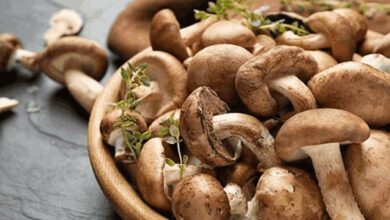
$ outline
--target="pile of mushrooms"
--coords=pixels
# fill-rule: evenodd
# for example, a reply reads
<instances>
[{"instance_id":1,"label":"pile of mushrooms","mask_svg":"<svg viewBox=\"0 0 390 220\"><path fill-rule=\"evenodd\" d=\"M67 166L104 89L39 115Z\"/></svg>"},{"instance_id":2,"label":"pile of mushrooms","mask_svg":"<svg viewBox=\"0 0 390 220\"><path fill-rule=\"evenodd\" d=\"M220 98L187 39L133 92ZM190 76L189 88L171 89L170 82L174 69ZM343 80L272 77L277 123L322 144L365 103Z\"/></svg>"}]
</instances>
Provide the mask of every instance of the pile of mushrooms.
<instances>
[{"instance_id":1,"label":"pile of mushrooms","mask_svg":"<svg viewBox=\"0 0 390 220\"><path fill-rule=\"evenodd\" d=\"M357 220L362 219L375 220L390 219L390 200L387 193L390 188L390 81L387 36L380 36L367 29L367 23L364 17L352 9L341 9L315 13L306 18L289 14L284 15L307 26L312 33L301 37L288 30L278 36L257 33L242 25L239 20L221 20L211 17L182 30L174 12L164 8L150 18L150 49L138 54L132 65L137 66L144 63L148 65L146 72L150 79L150 86L140 86L134 90L135 97L143 100L138 106L121 113L133 116L137 126L129 128L139 132L151 131L151 136L144 144L137 159L129 160L123 134L114 125L121 117L119 109L109 110L101 123L102 140L113 147L114 157L118 164L132 167L127 175L131 177L133 185L147 204L168 216L172 215L177 219L311 219ZM175 121L181 141L172 143L164 136L159 135L167 121ZM123 99L127 87L123 86L117 100ZM136 0L130 7L142 7ZM351 61L356 57L365 56L359 61ZM187 159L182 162L183 153Z\"/></svg>"}]
</instances>

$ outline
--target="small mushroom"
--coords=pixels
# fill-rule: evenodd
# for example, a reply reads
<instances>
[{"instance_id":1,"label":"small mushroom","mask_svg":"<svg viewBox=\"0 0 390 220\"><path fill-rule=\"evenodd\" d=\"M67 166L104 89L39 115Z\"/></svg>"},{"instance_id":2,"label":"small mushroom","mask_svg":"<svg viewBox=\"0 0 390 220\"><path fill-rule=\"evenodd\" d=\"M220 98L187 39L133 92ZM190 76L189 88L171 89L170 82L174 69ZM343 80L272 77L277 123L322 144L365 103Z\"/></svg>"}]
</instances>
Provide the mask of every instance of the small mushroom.
<instances>
[{"instance_id":1,"label":"small mushroom","mask_svg":"<svg viewBox=\"0 0 390 220\"><path fill-rule=\"evenodd\" d=\"M15 108L18 104L18 100L6 98L7 97L0 97L0 113L6 112L11 110Z\"/></svg>"},{"instance_id":2,"label":"small mushroom","mask_svg":"<svg viewBox=\"0 0 390 220\"><path fill-rule=\"evenodd\" d=\"M251 58L252 54L243 48L235 45L225 44L219 44L205 48L196 54L191 60L188 66L188 81L187 81L189 93L201 86L207 86L214 90L222 100L233 106L238 104L238 97L234 87L236 74L241 65Z\"/></svg>"},{"instance_id":3,"label":"small mushroom","mask_svg":"<svg viewBox=\"0 0 390 220\"><path fill-rule=\"evenodd\" d=\"M238 113L228 113L228 107L217 95L214 91L207 87L200 87L187 97L183 104L180 116L180 132L185 143L189 151L200 160L211 166L219 167L233 164L239 157L241 153L241 145L230 146L221 141L229 138L237 138L242 142L243 146L248 148L255 154L259 164L259 169L265 169L279 164L280 160L275 154L273 147L273 138L265 127L255 118L249 115Z\"/></svg>"},{"instance_id":4,"label":"small mushroom","mask_svg":"<svg viewBox=\"0 0 390 220\"><path fill-rule=\"evenodd\" d=\"M42 51L37 53L28 51L27 50L17 49L14 54L7 63L16 64L18 63L31 70L42 70L47 76L60 83L65 85L73 96L81 105L86 111L90 112L97 96L103 89L102 85L98 81L104 74L108 65L108 60L107 55L101 47L96 43L94 41L78 37L66 37L58 40Z\"/></svg>"},{"instance_id":5,"label":"small mushroom","mask_svg":"<svg viewBox=\"0 0 390 220\"><path fill-rule=\"evenodd\" d=\"M390 58L388 58L384 56L381 54L370 54L365 56L359 61L361 62L369 65L384 72L390 73Z\"/></svg>"},{"instance_id":6,"label":"small mushroom","mask_svg":"<svg viewBox=\"0 0 390 220\"><path fill-rule=\"evenodd\" d=\"M320 107L334 108L346 110L362 118L371 126L379 127L390 123L390 75L365 64L357 62L344 62L336 65L322 72L315 75L308 83L309 87L316 99Z\"/></svg>"},{"instance_id":7,"label":"small mushroom","mask_svg":"<svg viewBox=\"0 0 390 220\"><path fill-rule=\"evenodd\" d=\"M83 21L80 15L75 11L68 9L63 9L53 14L50 20L50 22L51 28L44 34L44 38L47 46L53 43L61 37L63 36L70 35L74 35L78 33L81 29L83 25Z\"/></svg>"},{"instance_id":8,"label":"small mushroom","mask_svg":"<svg viewBox=\"0 0 390 220\"><path fill-rule=\"evenodd\" d=\"M173 12L169 9L164 9L155 14L151 22L150 35L150 39L153 50L157 50L166 52L171 54L175 57L182 62L190 56L187 51L186 46L180 35L180 25L177 20Z\"/></svg>"},{"instance_id":9,"label":"small mushroom","mask_svg":"<svg viewBox=\"0 0 390 220\"><path fill-rule=\"evenodd\" d=\"M319 183L324 203L328 213L332 219L364 219L357 205L352 192L344 166L340 150L340 144L361 143L369 137L370 130L367 124L360 118L351 113L342 110L334 109L311 109L297 114L287 120L278 132L275 142L275 148L278 155L287 162L291 162L301 160L310 157Z\"/></svg>"},{"instance_id":10,"label":"small mushroom","mask_svg":"<svg viewBox=\"0 0 390 220\"><path fill-rule=\"evenodd\" d=\"M359 49L359 53L363 55L365 55L375 53L376 48L382 41L384 37L384 35L380 33L370 30L368 30L366 34L365 38L361 45Z\"/></svg>"},{"instance_id":11,"label":"small mushroom","mask_svg":"<svg viewBox=\"0 0 390 220\"><path fill-rule=\"evenodd\" d=\"M32 70L37 70L36 62L34 64L36 54L32 52L28 51L22 49L22 44L18 38L14 35L8 34L0 34L0 71L8 71L17 64L21 63L20 64L27 67Z\"/></svg>"},{"instance_id":12,"label":"small mushroom","mask_svg":"<svg viewBox=\"0 0 390 220\"><path fill-rule=\"evenodd\" d=\"M252 53L253 55L257 56L262 54L271 48L275 46L276 46L276 44L275 40L271 37L263 34L261 35L256 36L256 42L253 48Z\"/></svg>"},{"instance_id":13,"label":"small mushroom","mask_svg":"<svg viewBox=\"0 0 390 220\"><path fill-rule=\"evenodd\" d=\"M390 133L388 132L377 130L371 130L370 138L360 144L354 144L349 146L346 153L345 161L348 174L352 189L355 195L360 208L367 220L379 220L388 219L390 216L390 199L388 195L390 188L390 166Z\"/></svg>"},{"instance_id":14,"label":"small mushroom","mask_svg":"<svg viewBox=\"0 0 390 220\"><path fill-rule=\"evenodd\" d=\"M289 167L274 167L265 171L260 178L257 185L255 196L249 205L252 205L252 213L247 213L250 215L254 215L251 219L290 219L313 220L322 220L325 214L325 209L321 199L321 194L319 188L306 172L297 168Z\"/></svg>"},{"instance_id":15,"label":"small mushroom","mask_svg":"<svg viewBox=\"0 0 390 220\"><path fill-rule=\"evenodd\" d=\"M165 122L173 115L173 119L175 120L179 120L180 118L180 109L176 109L168 112L162 115L155 120L149 125L149 129L152 133L152 137L158 137L158 134L160 130L164 127L163 124Z\"/></svg>"},{"instance_id":16,"label":"small mushroom","mask_svg":"<svg viewBox=\"0 0 390 220\"><path fill-rule=\"evenodd\" d=\"M331 67L337 64L338 63L332 56L327 53L323 51L317 50L310 50L305 52L309 53L309 54L315 59L318 65L318 72L322 72L322 71Z\"/></svg>"},{"instance_id":17,"label":"small mushroom","mask_svg":"<svg viewBox=\"0 0 390 220\"><path fill-rule=\"evenodd\" d=\"M206 220L228 220L230 216L230 209L228 197L219 181L210 175L204 174L199 174L186 178L178 184L174 190L172 197L172 212L176 219L195 220L199 219Z\"/></svg>"},{"instance_id":18,"label":"small mushroom","mask_svg":"<svg viewBox=\"0 0 390 220\"><path fill-rule=\"evenodd\" d=\"M363 16L352 9L337 9L333 11L326 11L314 13L305 20L305 24L316 33L303 36L298 36L290 31L284 33L276 39L279 44L283 44L302 47L303 49L310 50L317 50L331 47L332 51L332 55L339 61L347 61L351 60L356 47L356 43L362 40L365 35L367 28L367 24Z\"/></svg>"},{"instance_id":19,"label":"small mushroom","mask_svg":"<svg viewBox=\"0 0 390 220\"><path fill-rule=\"evenodd\" d=\"M167 8L173 10L179 21L182 20L186 20L190 14L193 18L193 8L197 8L206 3L206 0L151 0L147 1L143 0L135 0L128 4L128 6L118 15L111 28L107 42L109 49L124 59L128 59L149 46L150 42L149 37L150 23L155 13L162 9ZM135 40L128 40L133 39Z\"/></svg>"},{"instance_id":20,"label":"small mushroom","mask_svg":"<svg viewBox=\"0 0 390 220\"><path fill-rule=\"evenodd\" d=\"M100 129L102 136L103 141L115 148L115 155L114 157L116 161L124 163L134 163L135 161L133 157L137 155L132 155L129 149L125 146L123 134L120 126L116 125L119 121L122 114L122 110L118 109L114 109L114 110L105 115L105 116L102 120L100 125ZM132 128L133 129L143 133L147 130L147 126L144 120L140 114L128 110L123 113L124 116L129 116L135 119L135 122Z\"/></svg>"},{"instance_id":21,"label":"small mushroom","mask_svg":"<svg viewBox=\"0 0 390 220\"><path fill-rule=\"evenodd\" d=\"M163 114L172 110L180 108L187 95L187 72L181 62L171 55L165 52L159 51L147 51L132 65L137 66L144 63L148 65L146 73L150 79L151 83L150 87L142 86L138 87L135 91L137 98L143 100L136 106L135 110L139 112L145 119L148 124ZM123 96L125 87L122 83L122 96Z\"/></svg>"},{"instance_id":22,"label":"small mushroom","mask_svg":"<svg viewBox=\"0 0 390 220\"><path fill-rule=\"evenodd\" d=\"M279 112L283 117L287 118L295 113L310 109L316 108L316 101L310 90L304 83L317 73L318 65L313 57L300 48L292 46L277 46L272 48L262 55L254 57L241 66L236 75L236 89L241 99L248 109L252 112L259 115L268 117L274 115ZM288 110L278 97L281 96L288 98L294 108L293 113Z\"/></svg>"},{"instance_id":23,"label":"small mushroom","mask_svg":"<svg viewBox=\"0 0 390 220\"><path fill-rule=\"evenodd\" d=\"M256 41L256 37L253 32L253 31L239 23L232 21L222 20L213 24L205 30L202 36L202 43L205 48L212 45L221 44L230 44L239 46L247 49L251 48L255 45Z\"/></svg>"},{"instance_id":24,"label":"small mushroom","mask_svg":"<svg viewBox=\"0 0 390 220\"><path fill-rule=\"evenodd\" d=\"M179 166L171 167L166 163L166 159L169 158L176 161L177 157L169 146L164 142L162 138L150 138L144 145L138 158L137 167L136 180L141 195L148 204L163 211L171 211L170 191L170 187L174 184L176 184L181 180ZM194 166L187 165L182 175L183 178L194 175L200 172L200 169Z\"/></svg>"}]
</instances>

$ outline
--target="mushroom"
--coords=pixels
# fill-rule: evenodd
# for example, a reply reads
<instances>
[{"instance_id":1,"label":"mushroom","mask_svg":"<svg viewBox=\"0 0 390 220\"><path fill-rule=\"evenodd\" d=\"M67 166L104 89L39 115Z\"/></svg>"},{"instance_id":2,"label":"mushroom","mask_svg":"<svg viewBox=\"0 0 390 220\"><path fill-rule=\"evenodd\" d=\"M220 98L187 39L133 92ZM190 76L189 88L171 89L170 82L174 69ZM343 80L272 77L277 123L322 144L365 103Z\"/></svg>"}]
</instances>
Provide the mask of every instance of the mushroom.
<instances>
[{"instance_id":1,"label":"mushroom","mask_svg":"<svg viewBox=\"0 0 390 220\"><path fill-rule=\"evenodd\" d=\"M319 188L306 172L297 168L289 167L274 167L265 171L259 179L256 189L256 193L252 201L249 203L251 212L247 213L251 218L249 219L290 219L313 220L321 220L325 215L325 211L324 206L321 200L321 194Z\"/></svg>"},{"instance_id":2,"label":"mushroom","mask_svg":"<svg viewBox=\"0 0 390 220\"><path fill-rule=\"evenodd\" d=\"M192 11L207 2L206 0L151 0L147 1L143 0L135 0L128 4L128 6L118 15L111 28L107 42L109 48L123 59L127 59L149 46L149 37L150 23L155 13L162 9L167 8L172 9L179 19L177 20L187 20L188 15L193 15ZM128 40L133 39L135 40Z\"/></svg>"},{"instance_id":3,"label":"mushroom","mask_svg":"<svg viewBox=\"0 0 390 220\"><path fill-rule=\"evenodd\" d=\"M118 109L114 109L114 110L105 115L105 116L102 120L100 125L100 129L102 136L103 141L115 148L115 155L114 157L116 161L124 163L135 163L134 157L138 155L133 155L131 151L125 146L123 134L121 128L117 123L120 122L120 118L122 115L122 110ZM135 118L135 123L128 128L142 133L147 130L147 126L144 120L141 115L133 111L127 110L123 112L123 116Z\"/></svg>"},{"instance_id":4,"label":"mushroom","mask_svg":"<svg viewBox=\"0 0 390 220\"><path fill-rule=\"evenodd\" d=\"M267 35L263 34L261 35L256 36L256 42L253 48L252 53L253 55L257 56L262 54L271 48L277 45L274 39Z\"/></svg>"},{"instance_id":5,"label":"mushroom","mask_svg":"<svg viewBox=\"0 0 390 220\"><path fill-rule=\"evenodd\" d=\"M384 37L375 49L373 52L382 54L387 57L390 57L390 33L389 33L384 36Z\"/></svg>"},{"instance_id":6,"label":"mushroom","mask_svg":"<svg viewBox=\"0 0 390 220\"><path fill-rule=\"evenodd\" d=\"M333 56L339 61L346 61L351 60L356 47L356 43L360 41L364 38L367 28L367 24L363 16L352 9L337 9L333 11L326 11L314 13L305 20L305 24L316 33L303 36L298 36L290 31L284 33L276 39L279 44L283 44L302 47L303 49L310 50L317 50L331 47Z\"/></svg>"},{"instance_id":7,"label":"mushroom","mask_svg":"<svg viewBox=\"0 0 390 220\"><path fill-rule=\"evenodd\" d=\"M153 18L151 22L150 35L150 42L153 50L157 50L166 52L171 54L175 57L182 62L190 56L187 51L186 46L180 35L180 25L177 20L173 12L169 9L164 9L156 13Z\"/></svg>"},{"instance_id":8,"label":"mushroom","mask_svg":"<svg viewBox=\"0 0 390 220\"><path fill-rule=\"evenodd\" d=\"M102 50L98 44L93 41L84 38L76 37L66 37L58 40L41 52L36 53L20 49L17 49L14 54L7 63L13 64L18 63L29 69L34 70L41 69L47 76L60 83L65 85L73 96L81 105L86 110L90 112L97 96L103 89L102 85L98 81L104 74L108 65L108 59L106 53Z\"/></svg>"},{"instance_id":9,"label":"mushroom","mask_svg":"<svg viewBox=\"0 0 390 220\"><path fill-rule=\"evenodd\" d=\"M310 109L316 108L316 101L308 88L304 83L317 73L318 66L314 58L302 49L294 46L277 46L270 49L260 56L254 57L241 66L236 75L236 89L241 99L248 109L252 112L259 115L268 117L274 115L279 112L283 118L287 118L295 113ZM288 98L294 108L292 114L286 107L281 100L280 95Z\"/></svg>"},{"instance_id":10,"label":"mushroom","mask_svg":"<svg viewBox=\"0 0 390 220\"><path fill-rule=\"evenodd\" d=\"M390 73L390 58L388 58L384 56L381 54L370 54L365 56L359 61L361 62L369 65L384 72Z\"/></svg>"},{"instance_id":11,"label":"mushroom","mask_svg":"<svg viewBox=\"0 0 390 220\"><path fill-rule=\"evenodd\" d=\"M361 143L369 137L370 130L367 124L360 118L351 113L342 110L334 109L312 109L297 114L287 120L278 132L275 142L275 148L277 153L284 161L289 162L301 160L310 157L319 183L324 203L328 213L332 219L364 219L357 205L352 192L344 166L340 150L340 144Z\"/></svg>"},{"instance_id":12,"label":"mushroom","mask_svg":"<svg viewBox=\"0 0 390 220\"><path fill-rule=\"evenodd\" d=\"M367 31L367 32L364 40L360 46L359 51L360 54L365 55L375 53L376 48L382 41L384 37L384 35L380 33L370 30Z\"/></svg>"},{"instance_id":13,"label":"mushroom","mask_svg":"<svg viewBox=\"0 0 390 220\"><path fill-rule=\"evenodd\" d=\"M195 219L212 220L228 220L230 216L230 209L228 197L219 181L210 175L204 174L199 174L184 179L174 189L172 197L172 212L176 219L195 220Z\"/></svg>"},{"instance_id":14,"label":"mushroom","mask_svg":"<svg viewBox=\"0 0 390 220\"><path fill-rule=\"evenodd\" d=\"M255 45L256 41L256 37L253 32L253 31L239 23L232 21L222 20L213 24L207 28L204 32L202 36L202 43L205 48L212 45L221 44L230 44L239 46L247 49L251 48Z\"/></svg>"},{"instance_id":15,"label":"mushroom","mask_svg":"<svg viewBox=\"0 0 390 220\"><path fill-rule=\"evenodd\" d=\"M273 138L265 127L255 118L249 115L238 113L228 113L228 107L217 95L214 91L207 87L200 87L189 95L183 104L180 116L180 133L189 151L201 161L211 166L220 167L233 164L239 157L241 152L240 144L232 146L223 143L222 140L230 138L237 138L242 142L243 146L248 148L255 154L258 161L260 161L258 166L260 170L280 164L280 160L275 154L273 147Z\"/></svg>"},{"instance_id":16,"label":"mushroom","mask_svg":"<svg viewBox=\"0 0 390 220\"><path fill-rule=\"evenodd\" d=\"M251 58L252 54L243 48L235 45L225 44L218 44L203 49L194 56L189 63L188 68L188 81L187 81L189 93L201 86L207 86L214 90L218 95L219 97L230 105L237 105L239 100L236 92L234 88L234 82L237 72L241 65Z\"/></svg>"},{"instance_id":17,"label":"mushroom","mask_svg":"<svg viewBox=\"0 0 390 220\"><path fill-rule=\"evenodd\" d=\"M344 62L336 65L322 72L315 75L308 83L309 87L316 99L320 107L334 108L346 110L362 118L371 126L379 127L390 123L390 75L365 64L357 62Z\"/></svg>"},{"instance_id":18,"label":"mushroom","mask_svg":"<svg viewBox=\"0 0 390 220\"><path fill-rule=\"evenodd\" d=\"M355 195L360 208L367 220L377 220L388 219L390 216L390 200L388 196L388 193L390 189L390 178L389 174L390 170L390 133L388 132L377 130L371 130L370 138L360 144L354 144L349 146L346 152L345 163L352 189Z\"/></svg>"},{"instance_id":19,"label":"mushroom","mask_svg":"<svg viewBox=\"0 0 390 220\"><path fill-rule=\"evenodd\" d=\"M163 127L163 123L166 122L173 114L173 119L175 120L179 120L180 118L180 109L175 109L177 110L168 111L170 112L165 113L152 122L149 126L149 129L152 133L152 137L158 137L159 130L160 131Z\"/></svg>"},{"instance_id":20,"label":"mushroom","mask_svg":"<svg viewBox=\"0 0 390 220\"><path fill-rule=\"evenodd\" d=\"M54 13L50 19L50 23L51 27L44 35L44 38L47 46L53 43L61 37L63 36L70 35L74 35L78 33L81 29L83 25L83 21L80 15L76 12L72 10L68 9L63 9L59 11L55 13Z\"/></svg>"},{"instance_id":21,"label":"mushroom","mask_svg":"<svg viewBox=\"0 0 390 220\"><path fill-rule=\"evenodd\" d=\"M0 113L1 113L12 110L14 108L18 105L18 100L6 98L7 97L0 97Z\"/></svg>"},{"instance_id":22,"label":"mushroom","mask_svg":"<svg viewBox=\"0 0 390 220\"><path fill-rule=\"evenodd\" d=\"M180 182L181 178L194 175L200 172L200 169L195 166L187 165L181 177L180 175L180 171L177 165L172 167L165 162L167 158L177 161L177 157L172 150L169 145L164 142L162 138L150 138L144 145L139 156L137 164L136 181L141 195L148 204L163 211L171 211L170 191L170 187Z\"/></svg>"},{"instance_id":23,"label":"mushroom","mask_svg":"<svg viewBox=\"0 0 390 220\"><path fill-rule=\"evenodd\" d=\"M138 100L140 98L143 100L135 107L135 111L139 111L148 124L163 114L172 110L180 108L187 95L187 73L182 63L173 56L165 52L159 51L147 51L132 65L137 66L144 63L148 65L146 72L152 84L149 87L141 86L134 90ZM122 97L124 93L125 85L122 83Z\"/></svg>"},{"instance_id":24,"label":"mushroom","mask_svg":"<svg viewBox=\"0 0 390 220\"><path fill-rule=\"evenodd\" d=\"M331 67L337 64L338 63L332 56L327 53L323 51L317 50L310 50L305 52L309 53L309 54L314 58L318 65L318 72L322 72L322 71Z\"/></svg>"}]
</instances>

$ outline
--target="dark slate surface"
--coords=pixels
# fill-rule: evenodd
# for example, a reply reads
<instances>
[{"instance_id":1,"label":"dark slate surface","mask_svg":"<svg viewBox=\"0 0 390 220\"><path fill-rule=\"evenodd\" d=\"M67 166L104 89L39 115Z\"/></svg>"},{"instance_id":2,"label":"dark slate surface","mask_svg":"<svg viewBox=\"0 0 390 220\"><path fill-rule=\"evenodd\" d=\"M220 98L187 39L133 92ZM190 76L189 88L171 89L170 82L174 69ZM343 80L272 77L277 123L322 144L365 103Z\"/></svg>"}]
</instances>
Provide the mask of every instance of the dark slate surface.
<instances>
[{"instance_id":1,"label":"dark slate surface","mask_svg":"<svg viewBox=\"0 0 390 220\"><path fill-rule=\"evenodd\" d=\"M21 102L13 112L0 115L0 219L119 219L112 207L99 188L92 171L88 157L86 145L88 116L63 87L42 74L34 75L28 72L19 71L8 73L0 73L0 96L4 96L17 99ZM24 42L24 47L34 51L39 51L43 49L43 32L49 28L48 20L53 13L62 8L71 8L77 10L82 16L85 22L81 35L96 41L105 47L106 36L115 17L128 1L119 0L0 0L0 32L8 32L16 34ZM32 101L41 106L41 111L34 113L26 113L27 104ZM116 68L112 64L103 81L107 80Z\"/></svg>"}]
</instances>

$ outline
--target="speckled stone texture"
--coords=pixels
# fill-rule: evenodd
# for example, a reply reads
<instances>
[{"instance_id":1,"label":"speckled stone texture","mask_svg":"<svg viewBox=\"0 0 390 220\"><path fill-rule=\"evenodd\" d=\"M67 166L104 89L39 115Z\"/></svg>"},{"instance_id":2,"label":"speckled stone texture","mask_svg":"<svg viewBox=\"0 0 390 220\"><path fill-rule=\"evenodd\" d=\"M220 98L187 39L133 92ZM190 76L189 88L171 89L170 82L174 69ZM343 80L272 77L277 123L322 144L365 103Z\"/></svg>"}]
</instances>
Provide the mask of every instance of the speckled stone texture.
<instances>
[{"instance_id":1,"label":"speckled stone texture","mask_svg":"<svg viewBox=\"0 0 390 220\"><path fill-rule=\"evenodd\" d=\"M66 89L42 74L32 74L26 71L15 71L7 73L0 73L0 95L20 100L19 106L12 112L0 115L0 219L115 219L119 218L101 191L96 181L91 168L86 147L88 115L74 100ZM0 0L0 32L7 32L15 34L23 41L24 47L33 51L41 51L44 47L43 33L49 28L49 18L56 11L63 8L69 8L77 10L82 16L85 22L81 35L96 41L106 48L106 37L112 22L129 1L116 0ZM25 109L35 103L41 107L40 112L30 113ZM115 70L111 56L111 65L103 81L107 80Z\"/></svg>"}]
</instances>

